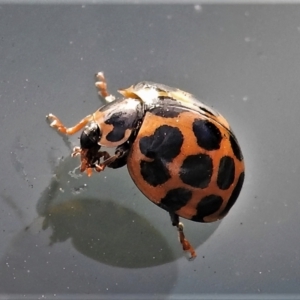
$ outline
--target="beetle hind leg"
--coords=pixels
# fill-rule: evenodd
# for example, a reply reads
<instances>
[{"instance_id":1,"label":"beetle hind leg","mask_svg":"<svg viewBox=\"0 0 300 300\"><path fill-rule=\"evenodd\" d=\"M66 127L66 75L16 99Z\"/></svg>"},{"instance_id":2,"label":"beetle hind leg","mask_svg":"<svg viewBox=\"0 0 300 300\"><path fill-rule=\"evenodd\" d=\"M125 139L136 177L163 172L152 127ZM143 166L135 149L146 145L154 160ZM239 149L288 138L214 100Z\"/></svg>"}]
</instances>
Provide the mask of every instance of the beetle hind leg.
<instances>
[{"instance_id":1,"label":"beetle hind leg","mask_svg":"<svg viewBox=\"0 0 300 300\"><path fill-rule=\"evenodd\" d=\"M96 78L97 80L95 84L95 85L98 90L98 94L103 97L106 101L107 102L111 102L115 100L115 97L108 92L106 79L103 72L99 72L96 74Z\"/></svg>"},{"instance_id":2,"label":"beetle hind leg","mask_svg":"<svg viewBox=\"0 0 300 300\"><path fill-rule=\"evenodd\" d=\"M172 224L172 225L177 227L179 240L181 244L184 251L188 251L190 254L189 260L191 260L195 259L197 255L193 247L185 237L183 230L184 227L182 222L179 221L179 217L177 214L169 212L171 218Z\"/></svg>"}]
</instances>

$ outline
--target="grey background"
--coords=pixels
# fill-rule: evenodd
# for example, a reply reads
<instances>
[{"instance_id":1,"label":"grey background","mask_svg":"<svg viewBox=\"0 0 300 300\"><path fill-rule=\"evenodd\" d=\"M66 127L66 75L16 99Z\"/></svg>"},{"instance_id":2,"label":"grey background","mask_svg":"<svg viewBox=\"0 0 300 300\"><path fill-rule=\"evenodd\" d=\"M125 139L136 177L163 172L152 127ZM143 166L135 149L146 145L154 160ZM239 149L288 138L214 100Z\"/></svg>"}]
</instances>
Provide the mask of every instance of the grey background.
<instances>
[{"instance_id":1,"label":"grey background","mask_svg":"<svg viewBox=\"0 0 300 300\"><path fill-rule=\"evenodd\" d=\"M0 299L14 298L127 299L139 298L164 299L214 299L261 298L296 299L300 291L299 250L299 208L300 165L299 156L300 66L300 5L94 5L1 5L0 10L0 149L1 157L0 186L1 205L0 216ZM99 71L105 71L111 92L141 80L150 80L181 88L194 94L227 117L239 140L246 160L246 178L241 195L229 214L221 223L201 224L184 220L186 235L197 249L198 257L194 262L188 262L178 243L176 230L171 226L168 215L145 198L134 185L125 168L118 170L107 170L90 178L80 175L76 169L80 161L69 158L72 147L78 144L78 134L67 139L60 136L46 124L45 115L51 112L61 118L66 125L72 125L101 105L94 86L94 74Z\"/></svg>"}]
</instances>

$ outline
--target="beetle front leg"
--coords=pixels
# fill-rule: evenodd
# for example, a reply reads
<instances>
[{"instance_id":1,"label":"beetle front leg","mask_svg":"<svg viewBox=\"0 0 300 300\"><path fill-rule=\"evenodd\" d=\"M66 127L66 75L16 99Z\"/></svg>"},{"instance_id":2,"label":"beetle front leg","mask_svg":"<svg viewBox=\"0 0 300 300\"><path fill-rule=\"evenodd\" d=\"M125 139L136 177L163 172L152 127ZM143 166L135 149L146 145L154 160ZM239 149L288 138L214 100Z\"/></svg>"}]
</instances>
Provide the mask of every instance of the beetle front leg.
<instances>
[{"instance_id":1,"label":"beetle front leg","mask_svg":"<svg viewBox=\"0 0 300 300\"><path fill-rule=\"evenodd\" d=\"M74 126L69 128L65 127L63 123L54 115L50 113L50 114L45 117L50 121L50 126L55 129L64 134L71 135L77 132L86 126L89 122L93 120L93 115L89 115L84 118Z\"/></svg>"},{"instance_id":2,"label":"beetle front leg","mask_svg":"<svg viewBox=\"0 0 300 300\"><path fill-rule=\"evenodd\" d=\"M99 81L96 81L95 86L96 86L98 90L98 94L104 98L107 102L111 102L115 100L115 98L113 95L109 94L107 87L107 83L103 72L98 72L96 75L96 79Z\"/></svg>"},{"instance_id":3,"label":"beetle front leg","mask_svg":"<svg viewBox=\"0 0 300 300\"><path fill-rule=\"evenodd\" d=\"M191 260L195 259L197 255L194 249L187 239L185 237L183 230L184 227L182 222L179 222L179 216L176 214L172 212L169 212L173 226L176 226L178 230L179 240L182 246L184 251L188 251L189 252L191 256L190 256L189 260Z\"/></svg>"},{"instance_id":4,"label":"beetle front leg","mask_svg":"<svg viewBox=\"0 0 300 300\"><path fill-rule=\"evenodd\" d=\"M110 168L111 168L115 169L120 168L127 164L127 158L131 145L130 141L128 141L123 144L117 147L115 152L116 153L114 154L119 156L112 162L107 166Z\"/></svg>"},{"instance_id":5,"label":"beetle front leg","mask_svg":"<svg viewBox=\"0 0 300 300\"><path fill-rule=\"evenodd\" d=\"M110 167L110 165L114 163L114 162L120 158L121 154L121 152L116 152L115 155L111 156L105 151L101 153L106 153L104 154L99 154L101 155L99 156L104 158L104 160L103 162L98 164L96 163L95 162L94 167L95 171L100 172L102 172L106 167Z\"/></svg>"},{"instance_id":6,"label":"beetle front leg","mask_svg":"<svg viewBox=\"0 0 300 300\"><path fill-rule=\"evenodd\" d=\"M127 158L129 151L129 147L130 143L124 143L116 148L115 155L111 156L106 152L105 151L106 155L101 155L101 157L105 158L103 162L99 164L95 164L95 169L98 173L102 171L107 167L115 169L122 167L127 163Z\"/></svg>"}]
</instances>

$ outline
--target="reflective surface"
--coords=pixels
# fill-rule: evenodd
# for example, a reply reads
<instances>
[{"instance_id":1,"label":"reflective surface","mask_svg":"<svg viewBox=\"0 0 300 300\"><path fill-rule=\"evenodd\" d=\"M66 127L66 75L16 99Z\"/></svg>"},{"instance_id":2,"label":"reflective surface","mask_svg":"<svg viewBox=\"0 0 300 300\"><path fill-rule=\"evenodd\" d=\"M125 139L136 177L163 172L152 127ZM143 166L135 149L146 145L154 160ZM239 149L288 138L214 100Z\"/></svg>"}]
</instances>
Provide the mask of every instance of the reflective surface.
<instances>
[{"instance_id":1,"label":"reflective surface","mask_svg":"<svg viewBox=\"0 0 300 300\"><path fill-rule=\"evenodd\" d=\"M183 298L212 299L233 293L237 299L249 295L259 298L264 294L299 294L299 198L300 166L299 156L300 68L300 6L296 5L152 5L52 5L2 5L0 11L0 83L1 161L0 184L1 206L0 215L0 294L13 298L39 297L80 299L82 294L87 298L129 298L176 299ZM105 71L111 93L144 79L159 82L191 92L220 112L227 118L240 142L246 161L246 179L239 199L223 222L211 224L200 224L184 220L185 232L190 241L197 249L198 257L192 262L188 262L178 243L176 230L171 226L168 214L143 197L131 180L126 169L107 170L90 178L78 173L79 159L69 157L72 148L79 143L77 135L64 139L50 128L45 119L46 113L54 113L69 127L104 103L98 99L94 83L94 74L99 71Z\"/></svg>"}]
</instances>

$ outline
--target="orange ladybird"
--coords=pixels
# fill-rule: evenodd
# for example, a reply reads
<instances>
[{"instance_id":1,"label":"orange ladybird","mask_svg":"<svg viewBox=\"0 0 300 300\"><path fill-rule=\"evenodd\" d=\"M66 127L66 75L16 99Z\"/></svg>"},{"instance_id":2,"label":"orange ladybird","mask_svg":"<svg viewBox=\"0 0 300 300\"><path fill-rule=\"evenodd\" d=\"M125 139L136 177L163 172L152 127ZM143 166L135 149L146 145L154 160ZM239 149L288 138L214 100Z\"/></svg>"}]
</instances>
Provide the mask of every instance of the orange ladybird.
<instances>
[{"instance_id":1,"label":"orange ladybird","mask_svg":"<svg viewBox=\"0 0 300 300\"><path fill-rule=\"evenodd\" d=\"M241 190L244 179L244 160L239 144L228 123L224 117L199 101L192 95L184 91L161 84L146 81L133 85L126 89L119 90L123 97L116 99L108 93L105 79L103 73L98 73L96 85L100 93L109 103L103 106L94 113L86 117L73 127L67 129L58 118L51 114L47 116L52 126L62 133L73 134L83 129L80 139L80 147L75 147L72 156L81 155L81 172L85 171L90 176L93 170L98 172L103 171L105 167L118 168L127 164L128 170L133 180L142 193L150 200L158 206L166 210L170 214L173 226L177 227L179 234L179 238L184 250L189 251L191 259L196 257L195 251L183 234L183 225L179 220L179 216L197 222L212 222L223 218L234 204ZM111 156L105 151L100 151L101 146L115 148L115 155Z\"/></svg>"}]
</instances>

